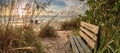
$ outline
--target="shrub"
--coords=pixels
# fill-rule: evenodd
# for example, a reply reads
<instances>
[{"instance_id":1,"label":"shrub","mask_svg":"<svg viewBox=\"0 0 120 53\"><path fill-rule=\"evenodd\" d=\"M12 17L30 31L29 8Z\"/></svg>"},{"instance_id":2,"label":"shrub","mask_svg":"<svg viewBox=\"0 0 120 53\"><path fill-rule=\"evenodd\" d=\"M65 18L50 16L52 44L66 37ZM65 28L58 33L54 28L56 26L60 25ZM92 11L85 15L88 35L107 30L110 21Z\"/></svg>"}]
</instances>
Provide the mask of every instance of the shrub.
<instances>
[{"instance_id":1,"label":"shrub","mask_svg":"<svg viewBox=\"0 0 120 53\"><path fill-rule=\"evenodd\" d=\"M41 44L40 39L30 26L25 26L22 28L17 28L17 30L16 30L18 34L19 38L19 42L18 40L19 44L19 47L26 47L30 46L31 47L35 47L36 48L36 52L34 53L42 53L42 48Z\"/></svg>"},{"instance_id":2,"label":"shrub","mask_svg":"<svg viewBox=\"0 0 120 53\"><path fill-rule=\"evenodd\" d=\"M56 37L57 36L57 32L56 32L54 27L50 26L46 26L42 28L40 32L40 35L38 36L43 37Z\"/></svg>"},{"instance_id":3,"label":"shrub","mask_svg":"<svg viewBox=\"0 0 120 53\"><path fill-rule=\"evenodd\" d=\"M64 30L69 30L78 29L80 25L80 18L72 18L71 21L67 21L63 22L61 29Z\"/></svg>"},{"instance_id":4,"label":"shrub","mask_svg":"<svg viewBox=\"0 0 120 53\"><path fill-rule=\"evenodd\" d=\"M68 30L72 29L71 26L70 22L66 21L62 24L62 25L61 29L64 30Z\"/></svg>"}]
</instances>

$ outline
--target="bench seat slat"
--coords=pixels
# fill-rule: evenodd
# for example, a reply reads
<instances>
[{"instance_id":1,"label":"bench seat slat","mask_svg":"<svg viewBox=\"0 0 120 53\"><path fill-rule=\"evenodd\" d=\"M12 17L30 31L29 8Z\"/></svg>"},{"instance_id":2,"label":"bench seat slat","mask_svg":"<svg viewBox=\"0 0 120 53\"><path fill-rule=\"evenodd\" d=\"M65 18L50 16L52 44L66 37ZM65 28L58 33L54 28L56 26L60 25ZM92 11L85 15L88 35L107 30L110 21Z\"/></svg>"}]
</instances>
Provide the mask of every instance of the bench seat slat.
<instances>
[{"instance_id":1,"label":"bench seat slat","mask_svg":"<svg viewBox=\"0 0 120 53\"><path fill-rule=\"evenodd\" d=\"M75 41L74 41L72 36L71 35L70 40L72 47L73 52L78 53L79 53L79 52L76 45L75 46Z\"/></svg>"},{"instance_id":2,"label":"bench seat slat","mask_svg":"<svg viewBox=\"0 0 120 53\"><path fill-rule=\"evenodd\" d=\"M76 36L76 37L78 40L80 44L85 51L85 53L91 53L91 51L87 46L82 40L80 36Z\"/></svg>"},{"instance_id":3,"label":"bench seat slat","mask_svg":"<svg viewBox=\"0 0 120 53\"><path fill-rule=\"evenodd\" d=\"M84 53L84 51L79 43L79 42L76 37L77 36L72 37L74 38L76 45L80 53Z\"/></svg>"}]
</instances>

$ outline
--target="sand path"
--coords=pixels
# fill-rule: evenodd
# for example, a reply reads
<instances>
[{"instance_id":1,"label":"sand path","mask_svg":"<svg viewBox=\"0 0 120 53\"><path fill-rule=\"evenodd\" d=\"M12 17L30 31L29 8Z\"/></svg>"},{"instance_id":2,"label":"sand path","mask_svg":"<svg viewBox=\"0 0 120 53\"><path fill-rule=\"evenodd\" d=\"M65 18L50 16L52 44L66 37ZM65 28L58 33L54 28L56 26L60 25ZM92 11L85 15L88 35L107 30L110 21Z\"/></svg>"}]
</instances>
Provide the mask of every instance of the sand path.
<instances>
[{"instance_id":1,"label":"sand path","mask_svg":"<svg viewBox=\"0 0 120 53\"><path fill-rule=\"evenodd\" d=\"M57 31L58 35L58 37L54 38L46 38L48 37L44 38L41 38L41 42L43 49L43 53L72 53L70 46L69 37L69 35L73 34L70 32L72 31Z\"/></svg>"}]
</instances>

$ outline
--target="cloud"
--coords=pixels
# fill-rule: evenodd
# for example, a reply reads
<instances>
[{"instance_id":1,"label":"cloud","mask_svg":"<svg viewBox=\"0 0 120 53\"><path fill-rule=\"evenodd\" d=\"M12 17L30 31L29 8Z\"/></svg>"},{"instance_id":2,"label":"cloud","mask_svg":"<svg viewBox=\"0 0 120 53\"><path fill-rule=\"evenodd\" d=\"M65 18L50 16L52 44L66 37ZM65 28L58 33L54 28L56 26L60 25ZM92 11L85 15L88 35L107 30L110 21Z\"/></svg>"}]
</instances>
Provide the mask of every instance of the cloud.
<instances>
[{"instance_id":1,"label":"cloud","mask_svg":"<svg viewBox=\"0 0 120 53\"><path fill-rule=\"evenodd\" d=\"M62 7L66 7L68 5L63 1L54 1L50 4L53 5L54 5Z\"/></svg>"},{"instance_id":2,"label":"cloud","mask_svg":"<svg viewBox=\"0 0 120 53\"><path fill-rule=\"evenodd\" d=\"M69 7L71 6L75 6L74 7L81 5L79 4L83 4L87 2L87 0L82 1L78 0L60 0L66 3Z\"/></svg>"},{"instance_id":3,"label":"cloud","mask_svg":"<svg viewBox=\"0 0 120 53\"><path fill-rule=\"evenodd\" d=\"M56 9L61 10L65 10L77 8L80 4L80 1L78 0L56 0L52 2L50 8L54 10L54 9L58 10Z\"/></svg>"},{"instance_id":4,"label":"cloud","mask_svg":"<svg viewBox=\"0 0 120 53\"><path fill-rule=\"evenodd\" d=\"M48 10L59 11L64 10L67 6L67 5L64 1L60 0L55 0L57 1L54 1L51 3L49 8L48 9Z\"/></svg>"},{"instance_id":5,"label":"cloud","mask_svg":"<svg viewBox=\"0 0 120 53\"><path fill-rule=\"evenodd\" d=\"M75 8L80 7L88 1L86 0L82 1L76 0L56 0L56 1L52 3L52 4L58 8L58 7L62 7L59 9L66 8L66 10L73 9L77 9Z\"/></svg>"},{"instance_id":6,"label":"cloud","mask_svg":"<svg viewBox=\"0 0 120 53\"><path fill-rule=\"evenodd\" d=\"M59 13L63 11L65 15L66 14L67 15L69 13L74 16L79 15L79 14L84 15L84 14L88 7L86 7L88 6L84 4L88 1L86 0L82 1L76 0L55 0L57 1L53 1L51 4L50 8L47 9L52 10L55 12L58 12Z\"/></svg>"},{"instance_id":7,"label":"cloud","mask_svg":"<svg viewBox=\"0 0 120 53\"><path fill-rule=\"evenodd\" d=\"M88 1L86 0L82 1L76 0L61 0L63 1L67 4L66 11L70 11L69 10L76 12L74 13L78 13L75 15L79 14L84 15L85 11L89 8L88 7L85 3ZM72 12L72 14L73 14L73 13Z\"/></svg>"}]
</instances>

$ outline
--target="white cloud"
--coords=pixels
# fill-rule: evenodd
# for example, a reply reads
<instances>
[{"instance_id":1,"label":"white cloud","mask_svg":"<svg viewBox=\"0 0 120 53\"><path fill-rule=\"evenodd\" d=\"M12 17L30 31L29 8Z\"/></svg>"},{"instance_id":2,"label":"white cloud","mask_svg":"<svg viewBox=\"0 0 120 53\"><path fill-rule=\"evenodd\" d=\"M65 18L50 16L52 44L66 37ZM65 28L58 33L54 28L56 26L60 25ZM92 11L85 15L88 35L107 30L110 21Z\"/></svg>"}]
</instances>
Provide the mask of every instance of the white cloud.
<instances>
[{"instance_id":1,"label":"white cloud","mask_svg":"<svg viewBox=\"0 0 120 53\"><path fill-rule=\"evenodd\" d=\"M79 0L62 0L68 5L68 7L73 6L77 6L81 3L80 2Z\"/></svg>"},{"instance_id":2,"label":"white cloud","mask_svg":"<svg viewBox=\"0 0 120 53\"><path fill-rule=\"evenodd\" d=\"M66 9L67 13L69 11L74 11L74 13L70 13L75 15L81 14L84 15L84 14L88 7L84 4L88 1L86 0L82 1L76 0L61 0L64 1L67 5ZM75 13L77 13L77 14L73 14Z\"/></svg>"}]
</instances>

